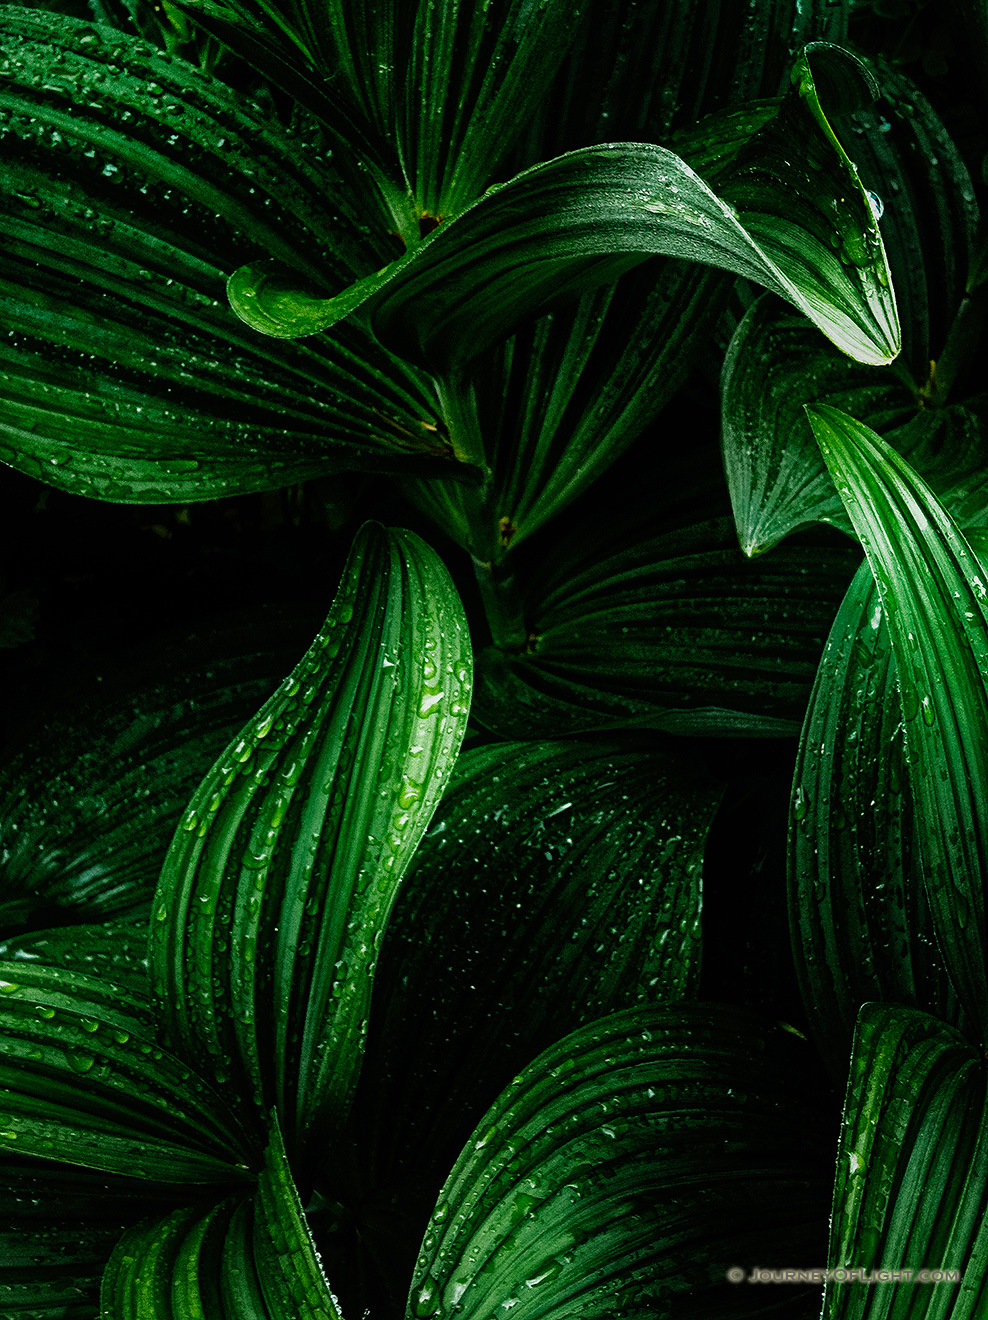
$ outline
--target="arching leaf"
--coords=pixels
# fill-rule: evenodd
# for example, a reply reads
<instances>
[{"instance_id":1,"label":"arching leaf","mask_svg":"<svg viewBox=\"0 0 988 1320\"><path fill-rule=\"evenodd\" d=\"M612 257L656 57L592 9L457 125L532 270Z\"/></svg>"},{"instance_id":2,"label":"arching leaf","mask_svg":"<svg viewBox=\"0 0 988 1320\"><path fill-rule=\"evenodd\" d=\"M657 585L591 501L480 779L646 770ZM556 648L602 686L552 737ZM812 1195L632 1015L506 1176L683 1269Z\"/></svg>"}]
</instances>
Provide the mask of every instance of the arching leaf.
<instances>
[{"instance_id":1,"label":"arching leaf","mask_svg":"<svg viewBox=\"0 0 988 1320\"><path fill-rule=\"evenodd\" d=\"M703 262L747 277L790 300L845 351L863 362L886 363L899 352L898 328L881 239L870 202L821 109L807 56L793 68L793 88L774 118L756 125L712 188L677 154L650 144L617 143L575 151L525 171L434 231L420 247L334 297L321 297L265 262L242 268L231 277L230 297L237 312L260 332L298 338L328 328L376 295L373 321L380 336L404 355L442 366L465 361L511 331L518 322L566 292L613 280L624 266L656 253ZM847 55L838 76L853 80L861 67ZM792 161L806 158L797 187ZM828 76L837 56L827 55Z\"/></svg>"},{"instance_id":2,"label":"arching leaf","mask_svg":"<svg viewBox=\"0 0 988 1320\"><path fill-rule=\"evenodd\" d=\"M168 1037L188 1060L205 1059L219 1085L266 1108L277 1102L293 1152L306 1140L328 1141L348 1109L359 1068L378 943L405 868L441 794L464 732L469 707L471 655L463 609L440 559L413 534L368 524L357 537L333 610L303 660L218 760L193 796L162 869L152 922L151 973Z\"/></svg>"},{"instance_id":3,"label":"arching leaf","mask_svg":"<svg viewBox=\"0 0 988 1320\"><path fill-rule=\"evenodd\" d=\"M778 1029L768 1030L740 1011L700 1004L632 1010L590 1023L545 1052L508 1087L475 1130L442 1191L419 1256L406 1315L419 1318L443 1315L454 1307L467 1320L509 1310L520 1320L574 1315L642 1317L687 1310L737 1316L759 1314L770 1300L727 1283L726 1269L772 1258L801 1259L815 1248L824 1180L815 1173L813 1124L799 1102L794 1040ZM782 1315L806 1314L813 1305L813 1289L789 1297Z\"/></svg>"},{"instance_id":4,"label":"arching leaf","mask_svg":"<svg viewBox=\"0 0 988 1320\"><path fill-rule=\"evenodd\" d=\"M988 800L988 617L984 568L959 528L923 480L873 431L836 409L821 404L807 411L823 454L873 570L895 657L918 844L927 898L934 918L938 942L961 1006L979 1040L988 1040L988 973L985 956L985 886L988 875L988 828L983 807Z\"/></svg>"}]
</instances>

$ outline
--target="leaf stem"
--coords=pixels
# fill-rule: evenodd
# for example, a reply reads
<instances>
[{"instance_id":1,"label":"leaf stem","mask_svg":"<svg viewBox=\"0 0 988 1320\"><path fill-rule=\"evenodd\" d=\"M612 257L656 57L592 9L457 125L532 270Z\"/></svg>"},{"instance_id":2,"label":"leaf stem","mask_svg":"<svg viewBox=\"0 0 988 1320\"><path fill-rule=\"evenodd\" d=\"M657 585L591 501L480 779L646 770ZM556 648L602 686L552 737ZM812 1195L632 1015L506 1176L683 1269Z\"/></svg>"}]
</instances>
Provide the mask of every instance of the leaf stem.
<instances>
[{"instance_id":1,"label":"leaf stem","mask_svg":"<svg viewBox=\"0 0 988 1320\"><path fill-rule=\"evenodd\" d=\"M988 284L981 283L962 299L948 334L942 353L931 369L930 383L925 388L928 406L941 407L946 404L949 392L956 379L967 369L980 342L988 306Z\"/></svg>"},{"instance_id":2,"label":"leaf stem","mask_svg":"<svg viewBox=\"0 0 988 1320\"><path fill-rule=\"evenodd\" d=\"M472 557L485 613L494 644L504 650L516 652L524 649L528 635L521 596L502 536L500 510L496 507L493 474L488 464L472 381L459 372L454 376L437 379L436 385L441 411L456 460L477 466L483 474L483 481L476 487L464 486L458 494L468 530L468 549Z\"/></svg>"}]
</instances>

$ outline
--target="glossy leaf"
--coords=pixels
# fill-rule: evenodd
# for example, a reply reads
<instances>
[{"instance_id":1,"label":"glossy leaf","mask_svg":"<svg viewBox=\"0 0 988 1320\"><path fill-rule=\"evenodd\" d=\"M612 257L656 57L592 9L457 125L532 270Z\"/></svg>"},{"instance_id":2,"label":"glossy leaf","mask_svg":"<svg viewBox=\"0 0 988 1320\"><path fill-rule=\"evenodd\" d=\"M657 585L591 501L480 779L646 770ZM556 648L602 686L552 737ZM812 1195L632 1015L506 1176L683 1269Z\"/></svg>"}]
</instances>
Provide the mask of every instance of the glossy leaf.
<instances>
[{"instance_id":1,"label":"glossy leaf","mask_svg":"<svg viewBox=\"0 0 988 1320\"><path fill-rule=\"evenodd\" d=\"M631 1010L589 1023L547 1051L512 1082L479 1124L443 1188L419 1257L408 1304L408 1317L440 1316L454 1308L466 1320L510 1309L516 1317L651 1316L667 1313L758 1314L770 1301L734 1288L724 1280L728 1266L769 1258L801 1259L814 1249L822 1186L812 1167L813 1128L793 1091L794 1040L778 1029L767 1030L742 1012L709 1004ZM811 1289L787 1297L781 1315L806 1314L813 1304Z\"/></svg>"},{"instance_id":2,"label":"glossy leaf","mask_svg":"<svg viewBox=\"0 0 988 1320\"><path fill-rule=\"evenodd\" d=\"M729 519L720 518L633 540L628 549L606 551L615 525L575 530L571 543L560 543L554 564L527 588L526 611L531 636L527 655L512 656L490 647L480 656L475 704L476 719L504 736L524 736L536 728L542 737L631 726L710 734L785 735L797 733L824 640L857 559L853 550L804 546L748 562L738 551ZM628 524L627 511L613 521Z\"/></svg>"},{"instance_id":3,"label":"glossy leaf","mask_svg":"<svg viewBox=\"0 0 988 1320\"><path fill-rule=\"evenodd\" d=\"M103 1278L101 1314L108 1320L187 1320L194 1315L209 1320L284 1320L289 1316L304 1320L340 1320L339 1306L320 1267L302 1212L276 1124L252 1199L230 1200L206 1209L195 1206L180 1210L163 1219L145 1221L122 1237Z\"/></svg>"},{"instance_id":4,"label":"glossy leaf","mask_svg":"<svg viewBox=\"0 0 988 1320\"><path fill-rule=\"evenodd\" d=\"M46 709L40 727L28 730L19 743L8 750L0 775L0 850L4 872L0 888L0 933L7 934L22 926L44 928L65 923L147 915L167 846L189 798L221 749L270 694L304 650L319 621L307 608L252 611L244 620L197 631L196 637L134 653L117 673L106 670Z\"/></svg>"},{"instance_id":5,"label":"glossy leaf","mask_svg":"<svg viewBox=\"0 0 988 1320\"><path fill-rule=\"evenodd\" d=\"M886 363L898 353L898 328L879 231L869 202L820 107L808 60L804 55L793 71L794 87L776 117L757 131L714 190L679 157L661 146L627 143L580 149L523 172L432 232L423 243L386 269L332 298L310 294L263 262L235 273L230 283L233 307L261 333L308 336L351 314L358 302L376 295L373 324L381 338L407 356L438 364L466 360L511 331L518 322L566 292L613 280L622 266L657 253L703 262L747 277L789 299L846 352L867 363ZM804 179L794 188L791 158L809 152ZM859 66L848 56L851 78Z\"/></svg>"},{"instance_id":6,"label":"glossy leaf","mask_svg":"<svg viewBox=\"0 0 988 1320\"><path fill-rule=\"evenodd\" d=\"M988 1039L988 988L986 984L984 887L988 873L988 842L983 804L988 800L988 618L984 567L955 523L926 484L873 431L835 409L820 405L807 411L822 452L867 555L877 583L897 668L911 786L916 810L916 832L928 901L936 924L937 939L962 1008L980 1039Z\"/></svg>"},{"instance_id":7,"label":"glossy leaf","mask_svg":"<svg viewBox=\"0 0 988 1320\"><path fill-rule=\"evenodd\" d=\"M433 1197L474 1125L519 1068L576 1026L622 1008L695 996L700 971L700 875L704 844L720 792L686 756L620 749L603 743L496 743L463 753L443 801L413 863L384 940L365 1066L353 1111L375 1185L427 1188Z\"/></svg>"},{"instance_id":8,"label":"glossy leaf","mask_svg":"<svg viewBox=\"0 0 988 1320\"><path fill-rule=\"evenodd\" d=\"M360 326L295 347L257 339L230 312L223 289L230 271L258 254L273 255L323 291L333 291L383 264L394 251L386 212L371 226L362 202L321 158L318 142L303 132L292 136L223 84L116 31L12 6L5 11L0 55L3 103L2 231L0 246L0 304L8 331L0 356L5 401L0 419L0 459L65 490L128 503L210 499L231 492L270 489L347 467L450 473L445 447L437 439L429 382L386 355Z\"/></svg>"},{"instance_id":9,"label":"glossy leaf","mask_svg":"<svg viewBox=\"0 0 988 1320\"><path fill-rule=\"evenodd\" d=\"M5 1316L11 1320L82 1320L97 1316L101 1273L126 1225L107 1224L65 1223L57 1221L0 1229L0 1294Z\"/></svg>"},{"instance_id":10,"label":"glossy leaf","mask_svg":"<svg viewBox=\"0 0 988 1320\"><path fill-rule=\"evenodd\" d=\"M924 890L915 815L905 759L899 691L887 624L869 563L862 563L834 621L810 699L795 770L789 845L789 903L795 965L805 1009L817 1044L835 1077L845 1078L859 1006L870 999L917 1006L959 1026L959 1007L936 946L936 933Z\"/></svg>"},{"instance_id":11,"label":"glossy leaf","mask_svg":"<svg viewBox=\"0 0 988 1320\"><path fill-rule=\"evenodd\" d=\"M235 1184L246 1177L255 1158L250 1137L237 1116L203 1076L157 1043L149 1000L114 982L59 968L17 961L0 964L0 1075L5 1095L0 1147L19 1155L34 1155L164 1183L197 1184Z\"/></svg>"},{"instance_id":12,"label":"glossy leaf","mask_svg":"<svg viewBox=\"0 0 988 1320\"><path fill-rule=\"evenodd\" d=\"M277 1102L293 1150L317 1128L323 1142L346 1113L359 1067L377 947L402 875L437 803L465 729L470 693L470 645L460 602L439 557L414 535L369 524L358 536L332 611L303 660L218 760L193 796L162 869L152 922L151 973L168 1037L189 1061L205 1058L218 1083L266 1108Z\"/></svg>"},{"instance_id":13,"label":"glossy leaf","mask_svg":"<svg viewBox=\"0 0 988 1320\"><path fill-rule=\"evenodd\" d=\"M878 432L926 478L963 526L983 521L988 513L986 402L984 395L947 407L917 409L915 399L891 372L858 367L833 349L813 329L768 297L754 303L732 338L722 377L722 447L739 540L746 555L761 554L792 532L819 521L851 532L851 524L821 457L803 410L805 404L827 403L859 418Z\"/></svg>"},{"instance_id":14,"label":"glossy leaf","mask_svg":"<svg viewBox=\"0 0 988 1320\"><path fill-rule=\"evenodd\" d=\"M830 1268L855 1268L866 1272L908 1270L914 1279L921 1270L959 1271L964 1283L877 1282L867 1286L828 1284L823 1313L826 1320L929 1320L943 1316L955 1320L975 1320L988 1304L988 1237L984 1228L988 1201L988 1136L983 1059L954 1028L914 1009L874 1003L863 1006L856 1033L838 1159L830 1249Z\"/></svg>"}]
</instances>

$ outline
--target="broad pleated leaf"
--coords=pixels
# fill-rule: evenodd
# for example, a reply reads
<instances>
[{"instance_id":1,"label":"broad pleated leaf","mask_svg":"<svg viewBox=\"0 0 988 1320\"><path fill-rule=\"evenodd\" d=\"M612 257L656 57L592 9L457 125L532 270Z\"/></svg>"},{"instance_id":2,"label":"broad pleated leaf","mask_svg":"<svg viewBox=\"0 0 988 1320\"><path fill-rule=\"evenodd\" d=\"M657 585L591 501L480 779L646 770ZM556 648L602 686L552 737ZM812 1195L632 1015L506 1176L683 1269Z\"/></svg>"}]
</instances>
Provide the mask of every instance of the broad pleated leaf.
<instances>
[{"instance_id":1,"label":"broad pleated leaf","mask_svg":"<svg viewBox=\"0 0 988 1320\"><path fill-rule=\"evenodd\" d=\"M435 230L418 248L334 297L318 297L267 261L242 268L231 277L229 292L234 309L262 333L298 338L333 325L375 295L374 325L379 335L405 355L440 364L469 359L561 293L613 280L622 267L652 253L703 262L750 278L791 301L846 352L866 363L886 363L899 352L898 328L881 239L871 205L821 109L806 55L793 68L793 89L767 124L760 121L742 149L733 148L731 165L713 189L677 154L650 144L616 143L574 151L523 172ZM792 162L806 157L795 180Z\"/></svg>"},{"instance_id":2,"label":"broad pleated leaf","mask_svg":"<svg viewBox=\"0 0 988 1320\"><path fill-rule=\"evenodd\" d=\"M151 972L168 1036L188 1059L205 1059L218 1082L266 1107L277 1102L293 1150L318 1120L321 1141L346 1112L359 1067L377 947L401 878L442 791L465 728L470 695L470 645L460 602L439 557L414 535L369 524L359 533L331 612L305 657L216 763L193 796L164 865L152 921Z\"/></svg>"},{"instance_id":3,"label":"broad pleated leaf","mask_svg":"<svg viewBox=\"0 0 988 1320\"><path fill-rule=\"evenodd\" d=\"M476 359L468 379L458 383L468 398L462 414L474 417L474 440L484 453L491 475L486 527L478 528L476 495L454 482L410 480L402 484L416 502L482 562L495 562L572 502L639 436L681 386L692 364L706 345L731 283L725 274L684 262L654 259L571 304L521 327L515 335Z\"/></svg>"},{"instance_id":4,"label":"broad pleated leaf","mask_svg":"<svg viewBox=\"0 0 988 1320\"><path fill-rule=\"evenodd\" d=\"M234 1183L244 1180L255 1157L251 1139L234 1111L202 1075L157 1043L150 1002L121 984L61 968L16 961L0 964L0 1079L4 1091L0 1148L21 1155L34 1155L167 1184Z\"/></svg>"},{"instance_id":5,"label":"broad pleated leaf","mask_svg":"<svg viewBox=\"0 0 988 1320\"><path fill-rule=\"evenodd\" d=\"M629 1010L588 1024L547 1051L510 1084L478 1126L442 1190L416 1268L406 1315L421 1318L455 1313L467 1320L510 1312L516 1317L651 1317L662 1314L754 1315L766 1312L795 1317L814 1313L813 1290L789 1290L785 1300L727 1284L726 1268L756 1261L802 1259L816 1250L823 1181L815 1172L815 1131L798 1099L798 1045L778 1028L767 1030L743 1012L706 1004Z\"/></svg>"},{"instance_id":6,"label":"broad pleated leaf","mask_svg":"<svg viewBox=\"0 0 988 1320\"><path fill-rule=\"evenodd\" d=\"M101 1275L114 1247L127 1226L123 1224L88 1224L79 1220L66 1222L52 1218L49 1222L0 1227L0 1303L6 1320L92 1320L97 1317Z\"/></svg>"},{"instance_id":7,"label":"broad pleated leaf","mask_svg":"<svg viewBox=\"0 0 988 1320\"><path fill-rule=\"evenodd\" d=\"M340 1309L319 1264L275 1123L255 1193L250 1199L231 1199L207 1209L191 1207L137 1226L122 1238L104 1274L102 1292L102 1315L108 1320L258 1320L340 1320Z\"/></svg>"},{"instance_id":8,"label":"broad pleated leaf","mask_svg":"<svg viewBox=\"0 0 988 1320\"><path fill-rule=\"evenodd\" d=\"M845 1078L859 1006L870 999L909 1004L959 1025L958 1005L936 946L936 934L925 894L913 806L905 760L901 706L887 623L868 561L862 563L835 619L810 700L795 769L788 865L794 960L804 1005L817 1044L835 1077Z\"/></svg>"},{"instance_id":9,"label":"broad pleated leaf","mask_svg":"<svg viewBox=\"0 0 988 1320\"><path fill-rule=\"evenodd\" d=\"M797 733L825 638L858 558L851 549L802 546L750 562L739 553L729 519L720 518L633 542L628 549L606 552L608 529L580 530L569 544L561 543L555 564L527 590L526 613L531 634L528 654L513 657L491 647L482 653L478 667L475 718L505 736L523 737L535 728L543 737L633 725L677 732L772 735Z\"/></svg>"},{"instance_id":10,"label":"broad pleated leaf","mask_svg":"<svg viewBox=\"0 0 988 1320\"><path fill-rule=\"evenodd\" d=\"M823 454L870 562L878 587L897 669L918 843L927 897L935 922L938 941L961 1006L981 1040L988 1038L988 989L985 956L985 884L988 877L988 692L988 627L986 571L955 522L920 477L873 431L835 409L819 405L807 411Z\"/></svg>"},{"instance_id":11,"label":"broad pleated leaf","mask_svg":"<svg viewBox=\"0 0 988 1320\"><path fill-rule=\"evenodd\" d=\"M466 1137L513 1075L543 1049L584 1022L635 1004L673 1001L696 994L700 967L700 874L705 838L720 794L689 758L576 742L494 744L464 753L428 834L423 839L388 929L377 979L368 1053L353 1113L375 1186L400 1186L403 1205L424 1193L426 1216Z\"/></svg>"},{"instance_id":12,"label":"broad pleated leaf","mask_svg":"<svg viewBox=\"0 0 988 1320\"><path fill-rule=\"evenodd\" d=\"M194 638L137 652L117 674L105 670L59 705L45 709L43 721L8 752L0 774L0 851L4 871L0 883L0 935L24 926L40 927L112 917L147 915L169 841L194 789L226 743L265 700L304 651L319 620L307 608L252 611L244 620L199 630Z\"/></svg>"},{"instance_id":13,"label":"broad pleated leaf","mask_svg":"<svg viewBox=\"0 0 988 1320\"><path fill-rule=\"evenodd\" d=\"M393 361L356 325L307 345L276 345L245 330L226 304L224 280L243 260L273 255L329 293L383 264L394 251L386 213L371 215L321 155L318 138L290 134L222 84L120 32L9 6L0 43L0 137L3 143L0 305L8 332L0 356L4 401L0 419L0 459L65 490L128 503L210 499L230 492L270 489L346 467L446 472L427 381Z\"/></svg>"},{"instance_id":14,"label":"broad pleated leaf","mask_svg":"<svg viewBox=\"0 0 988 1320\"><path fill-rule=\"evenodd\" d=\"M988 1304L988 1230L988 1112L983 1058L954 1028L923 1013L899 1006L871 1003L862 1008L855 1039L838 1159L830 1249L830 1267L860 1269L868 1276L881 1270L938 1271L958 1271L964 1283L877 1282L870 1285L828 1283L823 1314L826 1320L940 1320L976 1320Z\"/></svg>"},{"instance_id":15,"label":"broad pleated leaf","mask_svg":"<svg viewBox=\"0 0 988 1320\"><path fill-rule=\"evenodd\" d=\"M740 544L747 555L763 553L794 530L821 521L850 532L852 527L805 418L802 406L822 402L860 418L879 433L921 473L963 525L983 521L988 511L986 396L946 407L917 409L915 398L891 372L859 367L829 345L805 322L767 296L753 305L737 329L725 360L722 382L722 447Z\"/></svg>"}]
</instances>

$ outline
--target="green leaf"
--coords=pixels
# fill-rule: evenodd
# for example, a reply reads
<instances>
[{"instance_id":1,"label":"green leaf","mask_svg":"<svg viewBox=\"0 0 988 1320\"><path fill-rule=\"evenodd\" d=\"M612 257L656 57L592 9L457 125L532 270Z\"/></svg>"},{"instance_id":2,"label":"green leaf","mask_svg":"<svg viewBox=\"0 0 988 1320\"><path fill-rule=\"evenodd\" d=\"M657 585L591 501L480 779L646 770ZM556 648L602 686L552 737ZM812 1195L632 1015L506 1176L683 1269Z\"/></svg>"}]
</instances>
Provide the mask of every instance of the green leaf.
<instances>
[{"instance_id":1,"label":"green leaf","mask_svg":"<svg viewBox=\"0 0 988 1320\"><path fill-rule=\"evenodd\" d=\"M739 553L729 519L715 518L656 535L625 536L631 525L627 509L589 531L580 525L526 590L526 616L530 630L529 653L515 656L490 647L480 655L474 717L503 736L554 736L633 725L675 732L772 735L797 733L827 632L857 560L853 550L804 546L750 562ZM630 548L613 550L627 538Z\"/></svg>"},{"instance_id":2,"label":"green leaf","mask_svg":"<svg viewBox=\"0 0 988 1320\"><path fill-rule=\"evenodd\" d=\"M90 1224L79 1221L66 1223L55 1220L41 1224L35 1223L0 1229L0 1291L6 1320L96 1320L101 1273L126 1225Z\"/></svg>"},{"instance_id":3,"label":"green leaf","mask_svg":"<svg viewBox=\"0 0 988 1320\"><path fill-rule=\"evenodd\" d=\"M346 1114L359 1069L377 947L402 876L439 798L464 732L469 704L471 657L465 618L447 573L435 553L413 534L368 524L358 535L332 610L305 657L216 763L192 798L162 870L152 923L151 973L168 1037L189 1061L205 1059L218 1084L267 1108L277 1103L292 1151L316 1132L323 1143Z\"/></svg>"},{"instance_id":4,"label":"green leaf","mask_svg":"<svg viewBox=\"0 0 988 1320\"><path fill-rule=\"evenodd\" d=\"M275 1120L255 1194L250 1200L231 1199L207 1209L188 1207L161 1219L146 1221L123 1236L103 1276L102 1313L106 1320L189 1320L190 1316L216 1320L225 1315L242 1320L340 1320L339 1306L323 1273L304 1217Z\"/></svg>"},{"instance_id":5,"label":"green leaf","mask_svg":"<svg viewBox=\"0 0 988 1320\"><path fill-rule=\"evenodd\" d=\"M796 763L789 840L789 904L795 966L811 1031L835 1078L845 1078L859 1006L870 999L897 1002L930 1011L960 1027L964 1023L936 944L936 933L924 890L914 811L906 764L899 692L887 623L868 561L859 568L834 622L810 699Z\"/></svg>"},{"instance_id":6,"label":"green leaf","mask_svg":"<svg viewBox=\"0 0 988 1320\"><path fill-rule=\"evenodd\" d=\"M514 1074L543 1049L581 1024L624 1007L690 997L697 992L700 961L700 875L704 842L720 794L688 756L628 750L599 743L494 743L463 754L431 827L421 844L387 930L377 979L367 1055L353 1114L376 1186L400 1186L402 1204L409 1202L408 1189L430 1189L426 1211L470 1131Z\"/></svg>"},{"instance_id":7,"label":"green leaf","mask_svg":"<svg viewBox=\"0 0 988 1320\"><path fill-rule=\"evenodd\" d=\"M713 191L680 157L660 146L620 142L574 151L523 172L432 232L421 245L357 291L323 299L300 289L294 298L280 278L265 302L266 269L233 277L234 309L259 330L271 334L271 321L280 322L281 333L304 336L333 325L354 310L354 297L375 295L374 327L381 338L405 356L443 366L466 361L562 294L614 279L620 268L657 253L703 262L747 277L789 299L845 351L865 363L887 363L899 352L898 328L881 239L870 203L821 109L806 55L793 68L793 88L774 119L757 131ZM792 160L807 152L798 187L794 182ZM846 55L851 78L862 66Z\"/></svg>"},{"instance_id":8,"label":"green leaf","mask_svg":"<svg viewBox=\"0 0 988 1320\"><path fill-rule=\"evenodd\" d=\"M136 1176L160 1183L236 1183L243 1180L254 1157L251 1140L237 1117L198 1070L193 1071L173 1053L158 1046L150 1003L123 985L65 969L17 961L0 964L0 1082L5 1090L0 1149Z\"/></svg>"},{"instance_id":9,"label":"green leaf","mask_svg":"<svg viewBox=\"0 0 988 1320\"><path fill-rule=\"evenodd\" d=\"M792 532L817 521L851 532L851 524L820 454L802 406L825 402L857 417L877 431L926 478L963 525L983 521L988 513L988 478L986 474L985 395L945 408L916 408L916 399L891 372L859 367L837 352L805 323L767 296L751 306L732 339L724 365L722 381L722 447L739 540L746 555L761 554Z\"/></svg>"},{"instance_id":10,"label":"green leaf","mask_svg":"<svg viewBox=\"0 0 988 1320\"><path fill-rule=\"evenodd\" d=\"M0 850L5 860L0 900L0 934L24 925L43 928L70 922L146 916L168 844L189 798L221 749L270 694L306 646L318 621L307 609L252 610L244 619L197 630L196 637L131 653L119 671L108 669L45 709L41 722L7 753L0 775Z\"/></svg>"},{"instance_id":11,"label":"green leaf","mask_svg":"<svg viewBox=\"0 0 988 1320\"><path fill-rule=\"evenodd\" d=\"M270 489L348 467L449 474L448 451L436 434L431 385L419 372L396 363L356 324L312 344L290 346L257 339L231 314L223 292L229 271L262 254L275 256L324 293L336 291L385 263L395 251L386 212L369 225L366 204L323 159L317 134L290 134L233 91L136 39L57 16L9 6L4 17L0 54L4 83L0 305L8 332L0 353L4 398L0 421L0 459L65 490L123 502L202 501L233 492Z\"/></svg>"},{"instance_id":12,"label":"green leaf","mask_svg":"<svg viewBox=\"0 0 988 1320\"><path fill-rule=\"evenodd\" d=\"M984 1227L988 1210L988 1131L983 1060L965 1039L950 1026L914 1009L874 1003L862 1007L855 1039L838 1159L831 1236L830 1267L878 1270L958 1270L964 1279L962 1285L879 1282L866 1287L828 1283L823 1314L826 1320L848 1320L881 1315L889 1320L926 1320L949 1315L952 1320L974 1320L987 1305L988 1236Z\"/></svg>"},{"instance_id":13,"label":"green leaf","mask_svg":"<svg viewBox=\"0 0 988 1320\"><path fill-rule=\"evenodd\" d=\"M798 1098L798 1044L779 1028L767 1030L741 1011L716 1006L688 1005L632 1010L587 1024L540 1056L513 1081L477 1127L445 1185L425 1237L412 1285L407 1316L420 1318L455 1313L467 1320L510 1310L519 1320L584 1315L753 1314L751 1300L724 1280L730 1266L808 1258L815 1246L824 1181L813 1170L814 1127ZM805 1314L812 1305L812 1289L790 1299L785 1314Z\"/></svg>"},{"instance_id":14,"label":"green leaf","mask_svg":"<svg viewBox=\"0 0 988 1320\"><path fill-rule=\"evenodd\" d=\"M983 806L988 799L988 617L984 568L960 529L919 476L875 432L835 409L819 404L807 411L823 454L872 567L886 619L897 670L918 841L927 897L936 924L937 938L961 1006L981 1040L988 1039L988 988L986 984L984 890L988 869L988 840Z\"/></svg>"}]
</instances>

